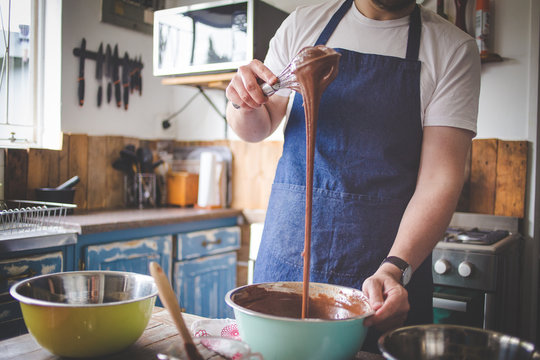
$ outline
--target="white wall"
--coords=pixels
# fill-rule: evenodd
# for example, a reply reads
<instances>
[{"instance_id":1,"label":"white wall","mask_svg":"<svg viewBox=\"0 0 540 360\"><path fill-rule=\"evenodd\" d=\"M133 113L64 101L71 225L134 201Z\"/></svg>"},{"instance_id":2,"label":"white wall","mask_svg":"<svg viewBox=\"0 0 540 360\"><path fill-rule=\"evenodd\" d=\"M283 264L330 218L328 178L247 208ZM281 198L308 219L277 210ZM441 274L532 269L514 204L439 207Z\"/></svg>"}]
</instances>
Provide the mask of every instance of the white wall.
<instances>
[{"instance_id":1,"label":"white wall","mask_svg":"<svg viewBox=\"0 0 540 360\"><path fill-rule=\"evenodd\" d=\"M152 76L152 36L139 32L100 22L100 0L63 0L62 59L62 132L83 133L91 135L121 135L152 139L168 136L161 131L161 119L175 110L174 92L171 88L161 85L160 80ZM104 100L101 107L97 107L97 92L98 84L95 78L95 61L85 60L85 103L83 107L78 107L77 83L79 60L72 52L74 47L79 47L83 37L86 38L87 49L96 52L101 42L113 46L118 43L120 57L127 51L130 57L141 56L144 66L142 73L143 89L142 97L135 93L130 96L129 107L127 111L113 104L114 100L107 104L104 91Z\"/></svg>"}]
</instances>

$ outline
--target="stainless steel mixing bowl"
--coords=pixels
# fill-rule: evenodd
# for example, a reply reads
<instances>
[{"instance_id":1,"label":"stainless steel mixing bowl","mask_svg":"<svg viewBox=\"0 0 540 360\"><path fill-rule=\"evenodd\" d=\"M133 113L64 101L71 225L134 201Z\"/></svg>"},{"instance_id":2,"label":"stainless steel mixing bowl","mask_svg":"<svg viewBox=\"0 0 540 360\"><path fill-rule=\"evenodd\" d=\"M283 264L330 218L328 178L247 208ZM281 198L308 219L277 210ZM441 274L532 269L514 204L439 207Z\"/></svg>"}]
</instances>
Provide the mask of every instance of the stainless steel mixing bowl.
<instances>
[{"instance_id":1,"label":"stainless steel mixing bowl","mask_svg":"<svg viewBox=\"0 0 540 360\"><path fill-rule=\"evenodd\" d=\"M389 332L380 337L378 341L378 346L384 357L390 360L522 360L540 359L540 354L536 352L533 344L502 333L475 328L453 325L430 324L400 328Z\"/></svg>"},{"instance_id":2,"label":"stainless steel mixing bowl","mask_svg":"<svg viewBox=\"0 0 540 360\"><path fill-rule=\"evenodd\" d=\"M157 288L152 277L135 273L107 271L79 271L73 272L57 273L39 276L22 281L12 286L10 290L11 295L20 302L24 320L28 330L40 345L55 355L69 357L96 357L120 351L135 342L142 334L149 321L157 294Z\"/></svg>"}]
</instances>

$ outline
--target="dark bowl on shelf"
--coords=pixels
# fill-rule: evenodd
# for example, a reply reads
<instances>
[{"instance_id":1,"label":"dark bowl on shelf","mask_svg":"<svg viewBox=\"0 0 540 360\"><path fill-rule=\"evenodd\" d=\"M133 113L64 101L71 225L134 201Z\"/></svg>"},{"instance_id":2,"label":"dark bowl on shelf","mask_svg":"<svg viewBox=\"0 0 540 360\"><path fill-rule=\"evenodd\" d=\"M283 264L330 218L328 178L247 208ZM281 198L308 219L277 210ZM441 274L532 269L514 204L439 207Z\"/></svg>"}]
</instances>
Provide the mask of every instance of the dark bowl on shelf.
<instances>
[{"instance_id":1,"label":"dark bowl on shelf","mask_svg":"<svg viewBox=\"0 0 540 360\"><path fill-rule=\"evenodd\" d=\"M36 188L35 191L37 200L40 201L50 202L63 203L73 204L74 200L75 188L60 189L52 188Z\"/></svg>"}]
</instances>

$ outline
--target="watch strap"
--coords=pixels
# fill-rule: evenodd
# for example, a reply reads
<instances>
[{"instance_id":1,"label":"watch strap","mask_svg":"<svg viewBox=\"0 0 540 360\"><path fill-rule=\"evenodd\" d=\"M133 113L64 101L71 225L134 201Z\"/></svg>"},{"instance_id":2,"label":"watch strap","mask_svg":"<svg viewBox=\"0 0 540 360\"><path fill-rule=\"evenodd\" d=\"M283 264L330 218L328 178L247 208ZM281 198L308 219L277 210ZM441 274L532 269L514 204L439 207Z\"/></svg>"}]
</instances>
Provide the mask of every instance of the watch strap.
<instances>
[{"instance_id":1,"label":"watch strap","mask_svg":"<svg viewBox=\"0 0 540 360\"><path fill-rule=\"evenodd\" d=\"M380 266L381 266L385 263L390 263L397 267L401 271L401 275L400 282L402 286L406 286L410 279L410 275L408 274L409 276L405 276L407 271L407 273L411 273L411 266L404 260L396 256L389 256L383 260Z\"/></svg>"}]
</instances>

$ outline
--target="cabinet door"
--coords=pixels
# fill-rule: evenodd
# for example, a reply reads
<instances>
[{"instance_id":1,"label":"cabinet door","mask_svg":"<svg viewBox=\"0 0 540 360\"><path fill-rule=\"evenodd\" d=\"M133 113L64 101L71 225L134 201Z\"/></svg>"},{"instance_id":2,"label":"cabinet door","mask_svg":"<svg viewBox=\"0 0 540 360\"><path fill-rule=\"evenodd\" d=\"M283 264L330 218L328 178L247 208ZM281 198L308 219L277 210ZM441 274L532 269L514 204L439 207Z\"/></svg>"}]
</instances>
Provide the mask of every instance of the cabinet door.
<instances>
[{"instance_id":1,"label":"cabinet door","mask_svg":"<svg viewBox=\"0 0 540 360\"><path fill-rule=\"evenodd\" d=\"M180 233L177 235L178 241L176 257L177 260L193 259L205 256L228 252L238 249L240 246L240 226L232 226L230 227L224 227L207 230L189 232L187 233Z\"/></svg>"},{"instance_id":2,"label":"cabinet door","mask_svg":"<svg viewBox=\"0 0 540 360\"><path fill-rule=\"evenodd\" d=\"M192 260L188 260L175 263L174 273L175 277L174 281L175 289L180 305L185 312L205 317L214 318L233 318L233 311L226 304L224 299L227 292L235 287L236 275L236 264L237 260L235 251L222 254L210 256Z\"/></svg>"},{"instance_id":3,"label":"cabinet door","mask_svg":"<svg viewBox=\"0 0 540 360\"><path fill-rule=\"evenodd\" d=\"M9 291L10 287L19 281L35 276L64 271L64 256L62 251L56 251L40 255L27 256L0 261L0 339L18 335L27 332L22 320L22 316L18 302L9 295Z\"/></svg>"},{"instance_id":4,"label":"cabinet door","mask_svg":"<svg viewBox=\"0 0 540 360\"><path fill-rule=\"evenodd\" d=\"M157 262L162 267L164 272L169 276L172 262L172 236L159 236L127 241L120 241L103 244L90 245L84 249L85 270L100 270L123 271L145 274L149 274L149 270L148 266L150 262Z\"/></svg>"}]
</instances>

